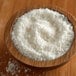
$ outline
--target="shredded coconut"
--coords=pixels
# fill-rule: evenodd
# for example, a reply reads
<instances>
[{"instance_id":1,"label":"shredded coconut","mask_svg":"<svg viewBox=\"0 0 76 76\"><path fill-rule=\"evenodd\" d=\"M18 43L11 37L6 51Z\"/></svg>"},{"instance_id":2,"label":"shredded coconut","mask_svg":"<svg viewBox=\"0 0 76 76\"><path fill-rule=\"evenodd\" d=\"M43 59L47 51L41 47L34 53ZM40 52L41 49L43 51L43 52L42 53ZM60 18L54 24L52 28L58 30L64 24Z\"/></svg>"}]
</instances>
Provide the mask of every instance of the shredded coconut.
<instances>
[{"instance_id":1,"label":"shredded coconut","mask_svg":"<svg viewBox=\"0 0 76 76\"><path fill-rule=\"evenodd\" d=\"M13 26L13 29L11 35L12 40L14 44L18 50L21 54L28 57L32 59L41 61L44 60L44 61L46 60L50 60L55 59L65 54L69 49L72 43L74 36L73 26L72 25L64 15L59 13L59 12L51 10L47 8L45 9L36 9L29 11L31 12L26 13L17 19L17 20Z\"/></svg>"},{"instance_id":2,"label":"shredded coconut","mask_svg":"<svg viewBox=\"0 0 76 76\"><path fill-rule=\"evenodd\" d=\"M14 61L8 61L8 64L6 68L6 72L11 74L12 75L18 75L16 74L20 72L18 64L17 65L16 61L12 62Z\"/></svg>"},{"instance_id":3,"label":"shredded coconut","mask_svg":"<svg viewBox=\"0 0 76 76\"><path fill-rule=\"evenodd\" d=\"M30 72L31 72L31 69L29 68L25 68L24 71L25 73Z\"/></svg>"},{"instance_id":4,"label":"shredded coconut","mask_svg":"<svg viewBox=\"0 0 76 76\"><path fill-rule=\"evenodd\" d=\"M21 73L22 72L25 74L27 75L31 73L32 71L32 69L28 67L25 66L21 67L23 66L19 65L19 62L10 58L7 64L5 69L7 73L8 74L12 76L19 76ZM2 73L4 72L0 72L0 76L7 76ZM28 74L26 74L26 73L27 73Z\"/></svg>"}]
</instances>

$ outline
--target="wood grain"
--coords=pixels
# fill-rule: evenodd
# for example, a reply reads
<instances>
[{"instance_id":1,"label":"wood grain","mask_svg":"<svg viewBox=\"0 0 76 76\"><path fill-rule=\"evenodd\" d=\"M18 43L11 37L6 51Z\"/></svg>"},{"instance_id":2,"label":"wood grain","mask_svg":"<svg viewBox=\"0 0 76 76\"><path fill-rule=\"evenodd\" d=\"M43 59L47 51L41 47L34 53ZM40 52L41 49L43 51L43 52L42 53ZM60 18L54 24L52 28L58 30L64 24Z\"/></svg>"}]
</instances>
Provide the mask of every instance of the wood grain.
<instances>
[{"instance_id":1,"label":"wood grain","mask_svg":"<svg viewBox=\"0 0 76 76\"><path fill-rule=\"evenodd\" d=\"M0 0L0 72L4 73L5 75L6 76L12 76L11 74L6 72L6 67L10 57L11 59L18 62L19 63L17 64L21 66L20 70L21 68L21 72L17 75L20 76L28 76L26 75L31 76L40 76L38 75L43 76L76 76L76 71L75 73L76 69L76 62L75 64L76 60L76 55L74 55L72 59L66 64L60 67L53 69L49 68L41 69L31 67L27 65L25 65L22 63L18 61L14 58L13 58L9 52L8 51L5 45L4 40L4 33L6 25L11 16L16 12L22 10L20 9L25 9L26 7L26 9L30 8L33 9L31 8L44 7L53 7L55 6L60 7L65 10L72 14L75 19L76 19L76 0L63 0L65 1L61 0L21 0L23 1L19 0ZM33 71L26 73L25 73L23 68L25 68L24 67L29 68ZM76 46L75 47L76 49Z\"/></svg>"}]
</instances>

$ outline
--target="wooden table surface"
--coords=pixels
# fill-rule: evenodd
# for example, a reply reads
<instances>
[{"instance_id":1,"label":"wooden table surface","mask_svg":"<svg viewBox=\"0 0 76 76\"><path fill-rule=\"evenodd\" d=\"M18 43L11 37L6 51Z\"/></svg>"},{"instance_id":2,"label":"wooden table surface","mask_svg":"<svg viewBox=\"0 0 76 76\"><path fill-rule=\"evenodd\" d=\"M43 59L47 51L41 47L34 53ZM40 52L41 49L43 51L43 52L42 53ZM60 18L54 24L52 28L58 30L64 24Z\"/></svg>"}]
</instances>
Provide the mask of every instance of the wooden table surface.
<instances>
[{"instance_id":1,"label":"wooden table surface","mask_svg":"<svg viewBox=\"0 0 76 76\"><path fill-rule=\"evenodd\" d=\"M70 12L74 17L76 20L76 0L0 0L0 76L76 76L76 55L73 56L69 62L64 65L54 69L48 68L37 68L31 67L20 62L15 59L8 51L5 45L4 40L4 33L6 25L11 16L16 12L21 10L22 9L36 8L45 7L50 7L48 8L56 6L61 8L66 11ZM12 72L10 71L7 72L6 67L8 67L8 64L9 60L14 63L15 62L19 67L20 72L17 72L16 70L15 74L12 75Z\"/></svg>"}]
</instances>

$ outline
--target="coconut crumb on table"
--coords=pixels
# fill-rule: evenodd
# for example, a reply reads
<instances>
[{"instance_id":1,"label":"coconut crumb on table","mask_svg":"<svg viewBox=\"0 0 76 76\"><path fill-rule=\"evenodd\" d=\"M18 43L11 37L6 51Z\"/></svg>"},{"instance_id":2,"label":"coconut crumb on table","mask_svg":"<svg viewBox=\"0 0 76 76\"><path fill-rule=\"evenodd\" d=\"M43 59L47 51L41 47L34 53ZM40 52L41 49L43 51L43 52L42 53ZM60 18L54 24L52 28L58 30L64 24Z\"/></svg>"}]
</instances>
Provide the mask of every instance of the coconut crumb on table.
<instances>
[{"instance_id":1,"label":"coconut crumb on table","mask_svg":"<svg viewBox=\"0 0 76 76\"><path fill-rule=\"evenodd\" d=\"M19 66L16 61L13 61L9 60L7 65L6 68L6 72L11 74L12 75L17 75L18 72L20 72Z\"/></svg>"},{"instance_id":2,"label":"coconut crumb on table","mask_svg":"<svg viewBox=\"0 0 76 76\"><path fill-rule=\"evenodd\" d=\"M15 60L14 61L11 57L8 61L7 65L5 71L6 69L7 74L11 75L12 76L20 76L20 73L22 72L22 68L23 70L24 75L29 76L29 75L32 71L31 68L27 67L26 66L22 67L18 64L19 62ZM2 74L2 73L1 72L1 74Z\"/></svg>"},{"instance_id":3,"label":"coconut crumb on table","mask_svg":"<svg viewBox=\"0 0 76 76\"><path fill-rule=\"evenodd\" d=\"M25 73L30 72L31 72L31 69L29 68L25 68L24 71Z\"/></svg>"},{"instance_id":4,"label":"coconut crumb on table","mask_svg":"<svg viewBox=\"0 0 76 76\"><path fill-rule=\"evenodd\" d=\"M35 69L32 68L25 65L20 64L18 61L12 58L9 58L9 59L4 69L3 68L3 72L1 69L0 74L0 76L21 76L19 75L26 76L34 76L38 75L36 76L41 75L43 75L41 71L39 74L39 70L37 75L37 72L38 71L34 71Z\"/></svg>"}]
</instances>

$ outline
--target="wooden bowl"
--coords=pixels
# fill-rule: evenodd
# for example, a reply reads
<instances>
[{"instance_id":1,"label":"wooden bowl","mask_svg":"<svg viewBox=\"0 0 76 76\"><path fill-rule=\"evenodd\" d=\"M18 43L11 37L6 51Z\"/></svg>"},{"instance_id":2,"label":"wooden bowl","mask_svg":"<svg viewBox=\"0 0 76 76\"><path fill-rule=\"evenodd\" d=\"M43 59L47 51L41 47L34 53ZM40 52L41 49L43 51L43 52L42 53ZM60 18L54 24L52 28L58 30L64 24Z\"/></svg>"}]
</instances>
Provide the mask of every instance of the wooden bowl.
<instances>
[{"instance_id":1,"label":"wooden bowl","mask_svg":"<svg viewBox=\"0 0 76 76\"><path fill-rule=\"evenodd\" d=\"M18 51L13 44L13 42L12 42L10 34L12 29L12 25L15 23L16 19L17 18L26 12L30 11L28 10L24 9L26 10L22 10L20 11L15 13L8 22L5 30L5 36L4 40L5 38L5 43L9 51L15 58L24 63L35 67L52 67L60 65L70 60L70 59L76 52L76 46L75 48L76 42L76 36L75 36L72 44L70 49L69 49L67 53L60 57L56 59L48 61L36 61L26 57L19 53ZM49 8L55 10L65 15L66 17L67 15L68 20L73 24L74 30L74 34L76 34L76 21L73 16L69 13L68 13L64 10L59 9L61 8L55 7L53 8Z\"/></svg>"}]
</instances>

